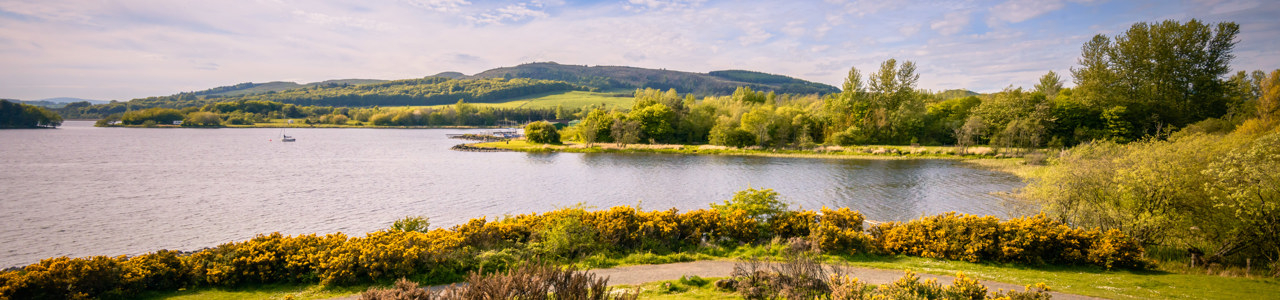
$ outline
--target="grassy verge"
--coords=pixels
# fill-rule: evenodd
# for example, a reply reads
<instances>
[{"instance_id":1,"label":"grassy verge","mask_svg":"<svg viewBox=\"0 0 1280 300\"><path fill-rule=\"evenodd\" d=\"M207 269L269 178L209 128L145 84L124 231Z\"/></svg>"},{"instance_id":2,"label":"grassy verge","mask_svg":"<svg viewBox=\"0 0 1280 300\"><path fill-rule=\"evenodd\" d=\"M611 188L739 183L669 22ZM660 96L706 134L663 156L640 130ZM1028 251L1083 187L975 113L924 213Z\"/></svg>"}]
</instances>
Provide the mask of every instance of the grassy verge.
<instances>
[{"instance_id":1,"label":"grassy verge","mask_svg":"<svg viewBox=\"0 0 1280 300\"><path fill-rule=\"evenodd\" d=\"M958 271L977 279L1024 285L1042 282L1048 284L1054 291L1113 299L1135 298L1142 299L1263 299L1280 295L1280 279L1260 277L1256 278L1174 273L1157 270L1138 271L1124 270L1109 270L1088 266L1031 266L1011 264L973 263L904 256L854 255L850 256L824 256L828 262L858 267L894 270L909 270L919 273L954 276ZM605 268L630 265L661 264L702 260L727 260L750 257L768 257L779 258L787 246L780 243L769 243L765 245L729 247L711 247L685 252L666 253L596 254L569 263L584 268ZM357 294L367 289L370 285L339 287L325 287L313 285L272 285L252 286L236 289L203 289L148 295L147 299L323 299ZM690 282L691 278L661 281L634 286L618 286L619 289L642 289L642 299L712 299L737 298L735 294L716 291L712 285ZM389 286L388 282L378 286Z\"/></svg>"},{"instance_id":2,"label":"grassy verge","mask_svg":"<svg viewBox=\"0 0 1280 300\"><path fill-rule=\"evenodd\" d=\"M334 287L326 287L316 284L273 284L269 285L246 286L239 288L209 288L189 290L167 293L148 293L138 299L198 300L271 299L293 299L298 300L321 299L327 299L347 296L360 293L367 289L369 285Z\"/></svg>"},{"instance_id":3,"label":"grassy verge","mask_svg":"<svg viewBox=\"0 0 1280 300\"><path fill-rule=\"evenodd\" d=\"M712 283L722 278L703 278L694 276L671 280L667 280L637 285L620 285L615 287L615 290L640 291L640 299L740 299L741 297L734 293L721 291L717 290Z\"/></svg>"}]
</instances>

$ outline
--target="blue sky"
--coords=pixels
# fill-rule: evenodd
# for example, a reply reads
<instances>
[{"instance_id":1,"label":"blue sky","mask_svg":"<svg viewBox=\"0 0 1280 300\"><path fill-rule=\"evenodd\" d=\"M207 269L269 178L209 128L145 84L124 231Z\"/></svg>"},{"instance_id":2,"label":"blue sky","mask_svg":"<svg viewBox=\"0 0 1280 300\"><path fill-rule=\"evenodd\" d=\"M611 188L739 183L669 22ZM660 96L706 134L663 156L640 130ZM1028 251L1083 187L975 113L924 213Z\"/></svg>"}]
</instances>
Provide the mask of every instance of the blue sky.
<instances>
[{"instance_id":1,"label":"blue sky","mask_svg":"<svg viewBox=\"0 0 1280 300\"><path fill-rule=\"evenodd\" d=\"M157 96L247 82L287 81L308 82L344 78L405 79L452 71L472 74L492 68L544 61L581 65L619 65L698 72L738 68L786 75L839 86L851 66L869 72L889 57L918 63L921 88L936 90L960 88L989 93L1010 86L1031 86L1050 69L1069 78L1081 45L1095 34L1115 36L1136 22L1198 19L1209 22L1233 21L1241 25L1233 70L1280 69L1280 2L1266 0L1140 1L1068 0L931 1L770 1L648 0L583 1L382 0L350 1L237 0L231 1L144 0L100 1L0 0L0 98L37 99L63 96L105 100Z\"/></svg>"}]
</instances>

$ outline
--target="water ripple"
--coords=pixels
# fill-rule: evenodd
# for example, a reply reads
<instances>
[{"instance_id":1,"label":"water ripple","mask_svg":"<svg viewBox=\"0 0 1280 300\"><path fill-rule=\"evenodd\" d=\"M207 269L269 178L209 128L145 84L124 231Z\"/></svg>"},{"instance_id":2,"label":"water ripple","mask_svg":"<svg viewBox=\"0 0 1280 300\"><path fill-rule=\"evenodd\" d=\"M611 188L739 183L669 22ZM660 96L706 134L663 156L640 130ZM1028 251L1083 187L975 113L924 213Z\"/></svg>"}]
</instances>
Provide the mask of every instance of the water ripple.
<instances>
[{"instance_id":1,"label":"water ripple","mask_svg":"<svg viewBox=\"0 0 1280 300\"><path fill-rule=\"evenodd\" d=\"M435 227L448 227L476 217L538 212L579 204L603 208L619 205L639 205L646 210L694 210L730 198L734 192L748 187L773 188L796 208L849 207L861 211L871 220L903 220L946 211L1004 215L996 193L1022 186L1013 176L961 167L950 161L907 161L803 159L725 156L691 156L662 154L472 153L446 150L458 141L443 138L461 130L434 130L290 129L297 143L267 142L279 132L273 129L143 129L93 128L89 122L71 121L58 130L2 130L0 138L0 218L0 267L27 264L51 256L132 255L161 249L194 250L277 231L285 234L334 233L357 235L387 227L394 220L411 215L427 215Z\"/></svg>"}]
</instances>

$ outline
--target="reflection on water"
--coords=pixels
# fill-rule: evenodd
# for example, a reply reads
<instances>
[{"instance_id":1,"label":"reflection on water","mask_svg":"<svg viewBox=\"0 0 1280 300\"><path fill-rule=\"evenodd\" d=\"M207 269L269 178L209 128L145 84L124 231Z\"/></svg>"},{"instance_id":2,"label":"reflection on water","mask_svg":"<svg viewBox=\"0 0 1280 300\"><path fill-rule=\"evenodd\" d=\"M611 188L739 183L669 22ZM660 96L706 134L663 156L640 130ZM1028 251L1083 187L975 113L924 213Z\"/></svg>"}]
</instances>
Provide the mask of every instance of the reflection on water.
<instances>
[{"instance_id":1,"label":"reflection on water","mask_svg":"<svg viewBox=\"0 0 1280 300\"><path fill-rule=\"evenodd\" d=\"M902 220L949 211L1003 216L998 198L989 193L1014 189L1022 185L1015 176L966 168L947 160L849 160L655 154L475 153L446 150L460 141L443 138L446 133L467 132L462 130L325 129L290 129L297 143L270 141L278 135L278 129L132 129L91 127L91 122L70 122L56 130L0 130L0 208L0 267L31 263L44 257L135 254L162 249L191 250L277 231L287 234L344 232L357 235L387 227L393 220L409 215L426 215L435 226L450 226L474 217L539 212L581 203L597 207L640 204L644 209L700 209L749 186L775 189L796 208L851 207L873 220Z\"/></svg>"}]
</instances>

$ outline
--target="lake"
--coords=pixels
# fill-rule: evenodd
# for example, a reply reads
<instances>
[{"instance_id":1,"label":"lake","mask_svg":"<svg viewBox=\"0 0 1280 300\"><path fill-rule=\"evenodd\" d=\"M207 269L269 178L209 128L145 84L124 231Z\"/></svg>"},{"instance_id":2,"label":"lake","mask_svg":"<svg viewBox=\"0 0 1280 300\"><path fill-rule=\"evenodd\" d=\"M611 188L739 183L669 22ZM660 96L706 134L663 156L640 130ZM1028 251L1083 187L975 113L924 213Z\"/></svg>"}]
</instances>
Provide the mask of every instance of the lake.
<instances>
[{"instance_id":1,"label":"lake","mask_svg":"<svg viewBox=\"0 0 1280 300\"><path fill-rule=\"evenodd\" d=\"M658 154L482 153L450 151L448 147L465 141L446 139L445 134L475 132L480 130L415 129L288 129L298 142L279 143L280 129L178 129L94 128L89 121L69 121L57 130L0 130L0 267L23 265L53 256L134 255L161 249L193 250L278 231L285 234L344 232L356 236L388 227L393 220L413 215L429 216L433 227L453 226L472 218L547 211L580 203L600 208L636 204L646 210L694 210L730 198L734 192L749 187L774 189L795 208L846 207L861 211L871 220L899 221L947 211L1002 216L1007 212L996 194L1022 187L1020 179L1010 174L967 168L960 162L938 160L815 159Z\"/></svg>"}]
</instances>

